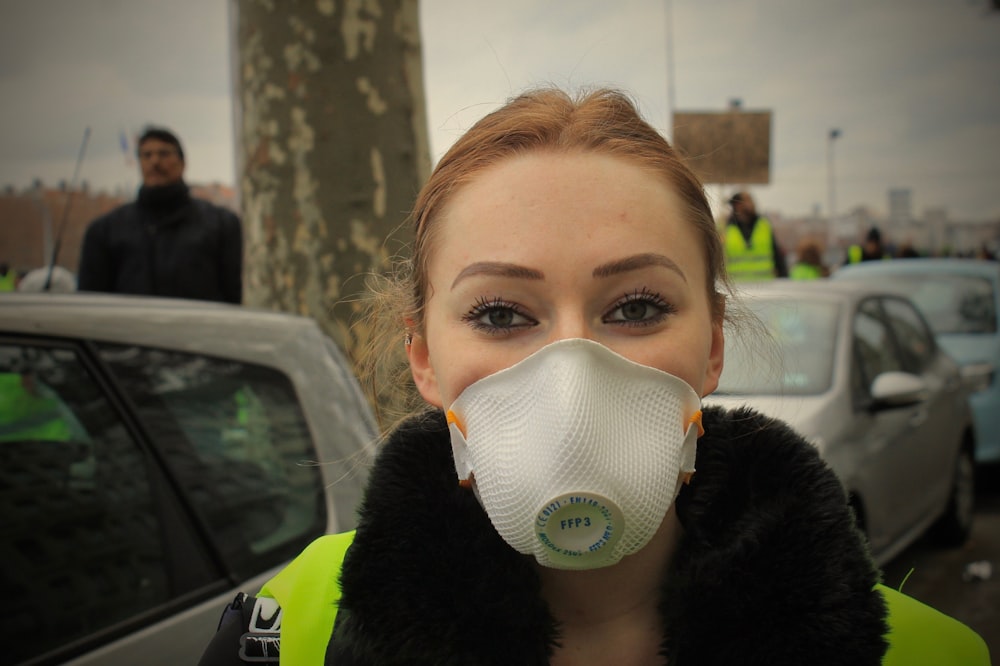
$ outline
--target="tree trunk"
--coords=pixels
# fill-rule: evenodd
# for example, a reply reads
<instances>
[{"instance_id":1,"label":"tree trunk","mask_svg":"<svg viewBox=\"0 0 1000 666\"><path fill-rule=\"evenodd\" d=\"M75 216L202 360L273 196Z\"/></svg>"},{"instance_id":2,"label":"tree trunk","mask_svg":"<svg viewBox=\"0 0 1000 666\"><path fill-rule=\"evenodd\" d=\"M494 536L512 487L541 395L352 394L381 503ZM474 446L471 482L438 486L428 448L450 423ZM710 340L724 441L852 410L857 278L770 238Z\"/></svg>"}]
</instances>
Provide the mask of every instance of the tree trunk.
<instances>
[{"instance_id":1,"label":"tree trunk","mask_svg":"<svg viewBox=\"0 0 1000 666\"><path fill-rule=\"evenodd\" d=\"M245 304L310 316L351 356L366 334L351 325L366 273L384 268L389 258L405 251L412 232L401 226L430 167L419 33L417 0L230 0L238 183L245 234Z\"/></svg>"}]
</instances>

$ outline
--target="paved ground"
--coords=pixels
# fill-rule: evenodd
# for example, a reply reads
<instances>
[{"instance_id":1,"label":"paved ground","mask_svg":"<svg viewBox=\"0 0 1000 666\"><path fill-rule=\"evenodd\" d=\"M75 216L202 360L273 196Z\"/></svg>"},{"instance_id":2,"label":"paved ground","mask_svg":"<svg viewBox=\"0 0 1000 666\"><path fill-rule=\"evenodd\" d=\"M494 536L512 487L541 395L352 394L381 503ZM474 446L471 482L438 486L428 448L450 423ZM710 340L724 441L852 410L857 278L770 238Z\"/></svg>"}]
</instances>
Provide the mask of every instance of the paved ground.
<instances>
[{"instance_id":1,"label":"paved ground","mask_svg":"<svg viewBox=\"0 0 1000 666\"><path fill-rule=\"evenodd\" d=\"M903 591L912 596L963 622L978 632L987 641L993 662L1000 660L1000 465L983 472L978 480L979 485L977 515L971 538L964 547L952 550L941 550L922 540L903 553L884 569L884 583L897 589L904 579ZM963 573L969 563L989 561L993 573L989 580L963 580Z\"/></svg>"}]
</instances>

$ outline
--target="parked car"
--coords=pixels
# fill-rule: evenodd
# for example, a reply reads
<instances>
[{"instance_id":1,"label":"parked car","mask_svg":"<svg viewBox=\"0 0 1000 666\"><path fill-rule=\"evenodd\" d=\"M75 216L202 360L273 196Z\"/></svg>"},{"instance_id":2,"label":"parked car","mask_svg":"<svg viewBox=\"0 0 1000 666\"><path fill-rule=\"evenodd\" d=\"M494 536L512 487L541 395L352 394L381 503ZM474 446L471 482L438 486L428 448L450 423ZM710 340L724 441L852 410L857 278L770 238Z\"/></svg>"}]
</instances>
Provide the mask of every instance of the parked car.
<instances>
[{"instance_id":1,"label":"parked car","mask_svg":"<svg viewBox=\"0 0 1000 666\"><path fill-rule=\"evenodd\" d=\"M0 581L4 610L0 630L5 664L195 664L210 640L223 610L239 590L255 590L317 535L351 528L377 433L374 418L342 353L312 319L224 304L109 295L44 293L0 295Z\"/></svg>"},{"instance_id":2,"label":"parked car","mask_svg":"<svg viewBox=\"0 0 1000 666\"><path fill-rule=\"evenodd\" d=\"M848 282L779 280L745 287L745 304L770 336L749 325L727 329L725 365L718 389L704 403L733 407L745 404L785 421L813 443L841 480L878 564L886 563L929 529L942 544L963 544L971 530L974 498L974 434L966 390L958 365L937 344L923 317L909 300L877 288Z\"/></svg>"},{"instance_id":3,"label":"parked car","mask_svg":"<svg viewBox=\"0 0 1000 666\"><path fill-rule=\"evenodd\" d=\"M834 274L835 279L869 281L896 289L910 298L924 314L940 345L962 365L963 371L973 388L971 399L977 441L977 462L982 463L1000 463L1000 384L996 376L1000 363L1000 332L997 321L997 313L1000 308L1000 263L988 260L931 258L913 258L861 263L843 267Z\"/></svg>"}]
</instances>

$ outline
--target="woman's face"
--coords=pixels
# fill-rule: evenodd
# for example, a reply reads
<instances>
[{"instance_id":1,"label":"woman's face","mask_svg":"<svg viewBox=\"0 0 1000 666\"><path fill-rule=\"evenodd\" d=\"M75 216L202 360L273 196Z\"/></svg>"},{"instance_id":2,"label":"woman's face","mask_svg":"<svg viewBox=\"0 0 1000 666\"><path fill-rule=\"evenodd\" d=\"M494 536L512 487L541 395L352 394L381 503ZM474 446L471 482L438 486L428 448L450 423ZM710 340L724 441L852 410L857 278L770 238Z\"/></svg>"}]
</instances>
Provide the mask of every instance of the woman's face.
<instances>
[{"instance_id":1,"label":"woman's face","mask_svg":"<svg viewBox=\"0 0 1000 666\"><path fill-rule=\"evenodd\" d=\"M663 178L620 158L594 153L559 154L540 152L507 159L483 171L459 190L439 216L429 262L424 328L409 347L410 364L417 387L427 402L446 409L471 383L516 363L547 344L566 338L588 338L634 361L679 376L703 397L715 389L723 363L722 321L713 321L707 295L705 253L691 224L683 218L681 201Z\"/></svg>"}]
</instances>

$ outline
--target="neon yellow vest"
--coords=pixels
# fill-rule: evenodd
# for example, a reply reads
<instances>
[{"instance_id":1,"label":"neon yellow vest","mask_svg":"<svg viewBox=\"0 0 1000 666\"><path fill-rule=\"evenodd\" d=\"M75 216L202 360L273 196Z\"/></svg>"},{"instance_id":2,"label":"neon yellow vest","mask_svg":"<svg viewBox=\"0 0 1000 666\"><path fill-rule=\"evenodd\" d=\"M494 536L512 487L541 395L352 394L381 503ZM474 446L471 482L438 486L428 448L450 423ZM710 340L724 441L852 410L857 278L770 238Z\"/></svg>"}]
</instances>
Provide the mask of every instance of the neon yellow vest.
<instances>
[{"instance_id":1,"label":"neon yellow vest","mask_svg":"<svg viewBox=\"0 0 1000 666\"><path fill-rule=\"evenodd\" d=\"M21 374L16 373L0 373L0 442L24 440L67 441L71 439L70 427L62 417L57 399L52 397L31 393L23 386Z\"/></svg>"},{"instance_id":2,"label":"neon yellow vest","mask_svg":"<svg viewBox=\"0 0 1000 666\"><path fill-rule=\"evenodd\" d=\"M296 666L322 665L335 621L341 594L338 582L341 564L354 536L354 532L319 537L261 589L260 595L274 598L282 608L280 664ZM962 623L900 592L881 585L876 585L888 605L890 630L887 636L890 645L882 666L990 666L989 652L982 638Z\"/></svg>"},{"instance_id":3,"label":"neon yellow vest","mask_svg":"<svg viewBox=\"0 0 1000 666\"><path fill-rule=\"evenodd\" d=\"M0 276L0 292L11 292L15 291L16 275L14 270L10 269L6 274Z\"/></svg>"},{"instance_id":4,"label":"neon yellow vest","mask_svg":"<svg viewBox=\"0 0 1000 666\"><path fill-rule=\"evenodd\" d=\"M819 268L810 264L800 263L796 263L790 272L789 277L794 280L813 280L818 279L822 276Z\"/></svg>"},{"instance_id":5,"label":"neon yellow vest","mask_svg":"<svg viewBox=\"0 0 1000 666\"><path fill-rule=\"evenodd\" d=\"M847 249L848 263L860 263L863 259L863 248L858 245L852 245ZM891 259L891 256L883 253L880 260L887 260Z\"/></svg>"},{"instance_id":6,"label":"neon yellow vest","mask_svg":"<svg viewBox=\"0 0 1000 666\"><path fill-rule=\"evenodd\" d=\"M727 224L726 243L727 271L735 281L757 281L775 279L775 265L773 253L774 241L770 222L765 218L759 218L755 224L748 244L738 226L734 224Z\"/></svg>"},{"instance_id":7,"label":"neon yellow vest","mask_svg":"<svg viewBox=\"0 0 1000 666\"><path fill-rule=\"evenodd\" d=\"M338 581L342 562L354 537L354 531L319 537L262 588L259 595L274 598L282 609L280 664L303 666L313 664L322 666L336 617L341 593Z\"/></svg>"},{"instance_id":8,"label":"neon yellow vest","mask_svg":"<svg viewBox=\"0 0 1000 666\"><path fill-rule=\"evenodd\" d=\"M890 646L883 660L883 666L933 666L990 666L989 651L983 639L964 624L894 589L879 585L877 587L886 600L889 613L888 619L890 630L887 636Z\"/></svg>"}]
</instances>

